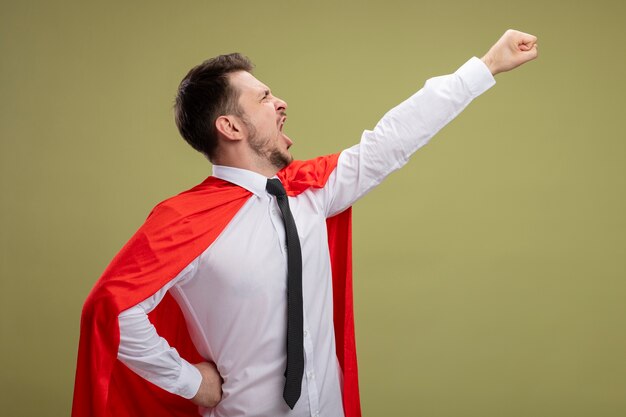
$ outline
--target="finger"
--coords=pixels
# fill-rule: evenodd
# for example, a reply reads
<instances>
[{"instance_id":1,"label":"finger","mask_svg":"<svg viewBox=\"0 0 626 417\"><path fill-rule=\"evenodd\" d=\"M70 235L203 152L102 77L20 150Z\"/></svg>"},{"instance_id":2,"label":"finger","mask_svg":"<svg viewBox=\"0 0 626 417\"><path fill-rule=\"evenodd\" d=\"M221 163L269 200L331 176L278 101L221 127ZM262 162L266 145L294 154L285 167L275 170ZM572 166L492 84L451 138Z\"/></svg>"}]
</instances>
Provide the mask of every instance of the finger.
<instances>
[{"instance_id":1,"label":"finger","mask_svg":"<svg viewBox=\"0 0 626 417\"><path fill-rule=\"evenodd\" d=\"M527 62L536 59L538 55L537 43L529 50L524 52L520 57L521 58L523 62Z\"/></svg>"},{"instance_id":2,"label":"finger","mask_svg":"<svg viewBox=\"0 0 626 417\"><path fill-rule=\"evenodd\" d=\"M537 37L531 34L511 29L504 34L520 49L523 50L522 45L525 45L530 48L537 42Z\"/></svg>"},{"instance_id":3,"label":"finger","mask_svg":"<svg viewBox=\"0 0 626 417\"><path fill-rule=\"evenodd\" d=\"M522 44L527 46L530 48L534 45L535 45L537 41L537 37L536 37L532 35L524 34L525 35L520 38L520 44Z\"/></svg>"},{"instance_id":4,"label":"finger","mask_svg":"<svg viewBox=\"0 0 626 417\"><path fill-rule=\"evenodd\" d=\"M531 34L526 33L524 32L516 31L517 38L521 40L521 41L525 43L529 43L533 44L537 41L537 37Z\"/></svg>"}]
</instances>

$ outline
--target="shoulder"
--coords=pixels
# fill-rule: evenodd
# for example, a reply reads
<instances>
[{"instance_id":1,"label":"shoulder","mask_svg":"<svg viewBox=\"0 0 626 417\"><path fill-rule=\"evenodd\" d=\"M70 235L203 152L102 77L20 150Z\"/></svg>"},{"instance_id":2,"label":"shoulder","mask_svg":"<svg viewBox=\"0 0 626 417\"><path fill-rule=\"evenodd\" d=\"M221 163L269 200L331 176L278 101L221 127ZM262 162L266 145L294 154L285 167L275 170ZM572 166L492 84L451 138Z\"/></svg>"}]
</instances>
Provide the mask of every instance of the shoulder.
<instances>
[{"instance_id":1,"label":"shoulder","mask_svg":"<svg viewBox=\"0 0 626 417\"><path fill-rule=\"evenodd\" d=\"M323 188L337 165L338 160L340 153L330 155L322 156L310 160L300 161L294 161L277 174L289 195L297 195L312 187L315 188Z\"/></svg>"},{"instance_id":2,"label":"shoulder","mask_svg":"<svg viewBox=\"0 0 626 417\"><path fill-rule=\"evenodd\" d=\"M213 208L248 198L250 194L247 190L226 181L210 176L201 183L177 195L171 197L157 204L149 214L148 219L153 217L166 218L171 216L179 218L184 217L209 210Z\"/></svg>"}]
</instances>

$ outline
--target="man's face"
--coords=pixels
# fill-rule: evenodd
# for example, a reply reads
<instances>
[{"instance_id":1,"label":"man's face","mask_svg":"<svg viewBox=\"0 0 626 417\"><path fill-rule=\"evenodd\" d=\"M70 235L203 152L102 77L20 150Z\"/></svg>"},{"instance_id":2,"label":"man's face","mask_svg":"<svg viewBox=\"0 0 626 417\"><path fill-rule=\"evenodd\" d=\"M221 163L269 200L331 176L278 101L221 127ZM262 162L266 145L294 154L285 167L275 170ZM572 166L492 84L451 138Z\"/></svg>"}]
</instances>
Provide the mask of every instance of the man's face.
<instances>
[{"instance_id":1,"label":"man's face","mask_svg":"<svg viewBox=\"0 0 626 417\"><path fill-rule=\"evenodd\" d=\"M239 71L229 75L231 84L240 92L238 103L243 113L243 120L248 132L248 143L251 149L260 157L268 161L279 170L291 162L293 158L288 149L294 143L283 132L283 127L286 120L286 113L287 103L279 98L272 95L270 89L251 74L245 71Z\"/></svg>"}]
</instances>

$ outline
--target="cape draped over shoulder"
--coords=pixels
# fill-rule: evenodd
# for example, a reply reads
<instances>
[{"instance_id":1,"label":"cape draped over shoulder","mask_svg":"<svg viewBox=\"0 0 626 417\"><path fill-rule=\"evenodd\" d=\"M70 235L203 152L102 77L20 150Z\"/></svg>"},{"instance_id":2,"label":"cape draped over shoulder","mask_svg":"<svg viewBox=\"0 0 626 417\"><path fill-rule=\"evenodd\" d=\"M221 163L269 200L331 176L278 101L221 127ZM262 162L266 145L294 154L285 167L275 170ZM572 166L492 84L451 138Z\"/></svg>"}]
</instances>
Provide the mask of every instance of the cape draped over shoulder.
<instances>
[{"instance_id":1,"label":"cape draped over shoulder","mask_svg":"<svg viewBox=\"0 0 626 417\"><path fill-rule=\"evenodd\" d=\"M204 182L157 205L143 224L113 259L88 296L82 311L72 417L147 416L198 417L198 407L188 400L163 390L137 375L117 359L120 338L118 317L121 312L141 302L158 291L211 245L249 198L252 193L240 187L214 177L208 177ZM351 232L351 208L327 220L328 238L333 280L334 323L337 356L343 373L343 404L346 417L360 417L360 407L354 326L352 287ZM205 360L196 350L191 340L181 311L169 292L148 317L160 334L189 362L197 363ZM277 174L289 196L295 196L312 187L322 188L336 167L339 153L306 161L295 161Z\"/></svg>"}]
</instances>

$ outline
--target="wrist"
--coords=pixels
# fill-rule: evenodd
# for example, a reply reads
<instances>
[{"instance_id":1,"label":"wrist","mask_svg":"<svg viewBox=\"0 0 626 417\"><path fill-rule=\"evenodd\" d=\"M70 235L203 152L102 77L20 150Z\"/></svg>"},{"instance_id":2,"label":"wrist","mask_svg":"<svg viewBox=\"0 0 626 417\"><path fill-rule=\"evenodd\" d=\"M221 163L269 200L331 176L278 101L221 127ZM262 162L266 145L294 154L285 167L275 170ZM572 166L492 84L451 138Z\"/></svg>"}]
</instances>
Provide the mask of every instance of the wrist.
<instances>
[{"instance_id":1,"label":"wrist","mask_svg":"<svg viewBox=\"0 0 626 417\"><path fill-rule=\"evenodd\" d=\"M500 72L496 69L493 58L488 54L484 55L481 59L485 64L493 76Z\"/></svg>"}]
</instances>

